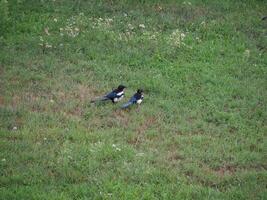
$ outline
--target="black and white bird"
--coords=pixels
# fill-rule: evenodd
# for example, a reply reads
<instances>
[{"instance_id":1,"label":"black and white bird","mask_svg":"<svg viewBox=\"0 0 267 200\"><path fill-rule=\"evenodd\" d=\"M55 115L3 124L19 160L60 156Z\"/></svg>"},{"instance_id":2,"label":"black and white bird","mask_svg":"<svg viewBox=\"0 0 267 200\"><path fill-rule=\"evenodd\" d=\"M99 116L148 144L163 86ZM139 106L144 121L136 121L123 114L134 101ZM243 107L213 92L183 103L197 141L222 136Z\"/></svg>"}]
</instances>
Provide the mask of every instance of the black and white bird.
<instances>
[{"instance_id":1,"label":"black and white bird","mask_svg":"<svg viewBox=\"0 0 267 200\"><path fill-rule=\"evenodd\" d=\"M121 108L125 109L134 104L136 104L140 105L142 102L144 98L143 91L142 89L138 89L137 91L130 99L127 103L123 104Z\"/></svg>"},{"instance_id":2,"label":"black and white bird","mask_svg":"<svg viewBox=\"0 0 267 200\"><path fill-rule=\"evenodd\" d=\"M97 99L91 101L91 103L93 103L97 101L105 101L110 100L114 103L116 103L121 100L124 96L124 89L127 88L123 85L119 85L118 88L109 93L104 96Z\"/></svg>"}]
</instances>

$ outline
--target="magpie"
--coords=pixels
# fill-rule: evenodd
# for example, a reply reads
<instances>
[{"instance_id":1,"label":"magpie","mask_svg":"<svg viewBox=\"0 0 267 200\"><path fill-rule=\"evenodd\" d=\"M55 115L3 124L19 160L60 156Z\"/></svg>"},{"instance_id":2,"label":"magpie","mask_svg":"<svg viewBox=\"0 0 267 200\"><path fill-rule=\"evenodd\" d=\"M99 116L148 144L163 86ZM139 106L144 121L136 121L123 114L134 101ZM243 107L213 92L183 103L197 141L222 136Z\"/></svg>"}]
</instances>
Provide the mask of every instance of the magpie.
<instances>
[{"instance_id":1,"label":"magpie","mask_svg":"<svg viewBox=\"0 0 267 200\"><path fill-rule=\"evenodd\" d=\"M136 104L140 105L142 102L144 98L143 91L142 89L138 89L137 91L130 99L127 103L123 104L121 108L125 109L134 104Z\"/></svg>"},{"instance_id":2,"label":"magpie","mask_svg":"<svg viewBox=\"0 0 267 200\"><path fill-rule=\"evenodd\" d=\"M127 87L123 85L119 85L118 88L112 91L104 96L99 98L95 100L92 100L91 103L93 103L97 101L105 101L110 100L114 103L116 103L121 100L124 96L124 89Z\"/></svg>"}]
</instances>

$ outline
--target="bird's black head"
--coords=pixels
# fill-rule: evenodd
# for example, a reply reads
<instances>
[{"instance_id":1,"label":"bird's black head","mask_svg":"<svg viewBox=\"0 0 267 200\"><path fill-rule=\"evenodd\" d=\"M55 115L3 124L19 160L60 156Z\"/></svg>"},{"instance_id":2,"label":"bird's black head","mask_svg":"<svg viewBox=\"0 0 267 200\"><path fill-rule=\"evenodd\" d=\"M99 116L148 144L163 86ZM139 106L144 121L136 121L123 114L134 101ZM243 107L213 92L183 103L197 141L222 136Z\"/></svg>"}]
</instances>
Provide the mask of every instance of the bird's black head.
<instances>
[{"instance_id":1,"label":"bird's black head","mask_svg":"<svg viewBox=\"0 0 267 200\"><path fill-rule=\"evenodd\" d=\"M142 94L143 92L143 90L142 89L138 89L137 92L138 94Z\"/></svg>"},{"instance_id":2,"label":"bird's black head","mask_svg":"<svg viewBox=\"0 0 267 200\"><path fill-rule=\"evenodd\" d=\"M124 89L127 87L123 85L119 85L117 89L120 91L124 90Z\"/></svg>"}]
</instances>

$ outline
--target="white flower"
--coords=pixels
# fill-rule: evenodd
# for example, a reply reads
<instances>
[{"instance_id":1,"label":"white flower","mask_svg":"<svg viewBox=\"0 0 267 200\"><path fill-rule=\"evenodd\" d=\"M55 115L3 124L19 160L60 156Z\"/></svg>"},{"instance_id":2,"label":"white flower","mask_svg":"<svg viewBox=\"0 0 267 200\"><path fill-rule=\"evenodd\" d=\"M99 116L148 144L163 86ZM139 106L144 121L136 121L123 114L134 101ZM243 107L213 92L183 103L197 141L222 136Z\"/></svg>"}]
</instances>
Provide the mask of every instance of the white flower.
<instances>
[{"instance_id":1,"label":"white flower","mask_svg":"<svg viewBox=\"0 0 267 200\"><path fill-rule=\"evenodd\" d=\"M45 141L48 139L46 137L42 139Z\"/></svg>"},{"instance_id":2,"label":"white flower","mask_svg":"<svg viewBox=\"0 0 267 200\"><path fill-rule=\"evenodd\" d=\"M196 40L199 42L201 42L201 39L198 37L196 37Z\"/></svg>"},{"instance_id":3,"label":"white flower","mask_svg":"<svg viewBox=\"0 0 267 200\"><path fill-rule=\"evenodd\" d=\"M110 23L114 21L113 20L112 18L108 18L107 17L106 22Z\"/></svg>"},{"instance_id":4,"label":"white flower","mask_svg":"<svg viewBox=\"0 0 267 200\"><path fill-rule=\"evenodd\" d=\"M117 147L116 146L116 151L121 151L121 149Z\"/></svg>"},{"instance_id":5,"label":"white flower","mask_svg":"<svg viewBox=\"0 0 267 200\"><path fill-rule=\"evenodd\" d=\"M79 30L79 28L75 27L74 31L75 30L77 33Z\"/></svg>"},{"instance_id":6,"label":"white flower","mask_svg":"<svg viewBox=\"0 0 267 200\"><path fill-rule=\"evenodd\" d=\"M156 35L154 34L150 36L150 39L156 39Z\"/></svg>"},{"instance_id":7,"label":"white flower","mask_svg":"<svg viewBox=\"0 0 267 200\"><path fill-rule=\"evenodd\" d=\"M44 29L44 32L48 35L50 35L49 30L49 28L48 27Z\"/></svg>"},{"instance_id":8,"label":"white flower","mask_svg":"<svg viewBox=\"0 0 267 200\"><path fill-rule=\"evenodd\" d=\"M207 22L203 21L199 24L205 26L207 24L205 23Z\"/></svg>"},{"instance_id":9,"label":"white flower","mask_svg":"<svg viewBox=\"0 0 267 200\"><path fill-rule=\"evenodd\" d=\"M52 99L50 99L50 103L54 103L54 100Z\"/></svg>"},{"instance_id":10,"label":"white flower","mask_svg":"<svg viewBox=\"0 0 267 200\"><path fill-rule=\"evenodd\" d=\"M190 2L184 1L183 4L186 5L192 5L192 3Z\"/></svg>"},{"instance_id":11,"label":"white flower","mask_svg":"<svg viewBox=\"0 0 267 200\"><path fill-rule=\"evenodd\" d=\"M53 22L57 22L58 21L57 18L52 19L55 21Z\"/></svg>"},{"instance_id":12,"label":"white flower","mask_svg":"<svg viewBox=\"0 0 267 200\"><path fill-rule=\"evenodd\" d=\"M17 130L17 127L15 126L14 125L13 130Z\"/></svg>"},{"instance_id":13,"label":"white flower","mask_svg":"<svg viewBox=\"0 0 267 200\"><path fill-rule=\"evenodd\" d=\"M144 30L145 26L144 24L143 24L139 24L139 28L143 28Z\"/></svg>"},{"instance_id":14,"label":"white flower","mask_svg":"<svg viewBox=\"0 0 267 200\"><path fill-rule=\"evenodd\" d=\"M173 31L170 37L170 40L171 44L172 44L179 47L182 45L184 45L183 41L186 36L186 34L181 32L179 29L177 29Z\"/></svg>"},{"instance_id":15,"label":"white flower","mask_svg":"<svg viewBox=\"0 0 267 200\"><path fill-rule=\"evenodd\" d=\"M128 24L128 28L131 30L135 29L134 28L132 24Z\"/></svg>"},{"instance_id":16,"label":"white flower","mask_svg":"<svg viewBox=\"0 0 267 200\"><path fill-rule=\"evenodd\" d=\"M163 9L159 4L156 8L157 11L161 11Z\"/></svg>"},{"instance_id":17,"label":"white flower","mask_svg":"<svg viewBox=\"0 0 267 200\"><path fill-rule=\"evenodd\" d=\"M5 162L6 162L6 159L4 158L0 161Z\"/></svg>"},{"instance_id":18,"label":"white flower","mask_svg":"<svg viewBox=\"0 0 267 200\"><path fill-rule=\"evenodd\" d=\"M47 43L46 43L45 47L48 48L52 48L52 45L51 45ZM51 103L51 100L50 101Z\"/></svg>"},{"instance_id":19,"label":"white flower","mask_svg":"<svg viewBox=\"0 0 267 200\"><path fill-rule=\"evenodd\" d=\"M112 144L112 147L115 148L116 151L121 151L120 147L119 149L115 144Z\"/></svg>"},{"instance_id":20,"label":"white flower","mask_svg":"<svg viewBox=\"0 0 267 200\"><path fill-rule=\"evenodd\" d=\"M250 55L250 50L248 49L246 49L244 53L244 56L249 57Z\"/></svg>"},{"instance_id":21,"label":"white flower","mask_svg":"<svg viewBox=\"0 0 267 200\"><path fill-rule=\"evenodd\" d=\"M136 156L144 156L144 153L137 153Z\"/></svg>"}]
</instances>

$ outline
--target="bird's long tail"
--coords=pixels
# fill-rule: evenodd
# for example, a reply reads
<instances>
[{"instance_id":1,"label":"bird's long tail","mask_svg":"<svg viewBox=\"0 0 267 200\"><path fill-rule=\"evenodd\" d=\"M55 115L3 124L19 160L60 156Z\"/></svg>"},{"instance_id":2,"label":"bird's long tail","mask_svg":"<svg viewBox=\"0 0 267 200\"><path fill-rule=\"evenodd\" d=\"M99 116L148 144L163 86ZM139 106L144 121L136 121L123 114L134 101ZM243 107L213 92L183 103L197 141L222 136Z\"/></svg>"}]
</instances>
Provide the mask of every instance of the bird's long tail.
<instances>
[{"instance_id":1,"label":"bird's long tail","mask_svg":"<svg viewBox=\"0 0 267 200\"><path fill-rule=\"evenodd\" d=\"M129 102L126 103L121 106L122 110L123 109L127 108L133 104L133 103L129 101Z\"/></svg>"},{"instance_id":2,"label":"bird's long tail","mask_svg":"<svg viewBox=\"0 0 267 200\"><path fill-rule=\"evenodd\" d=\"M89 101L92 103L94 103L98 101L105 101L110 99L105 96L103 97L98 98L94 100Z\"/></svg>"}]
</instances>

